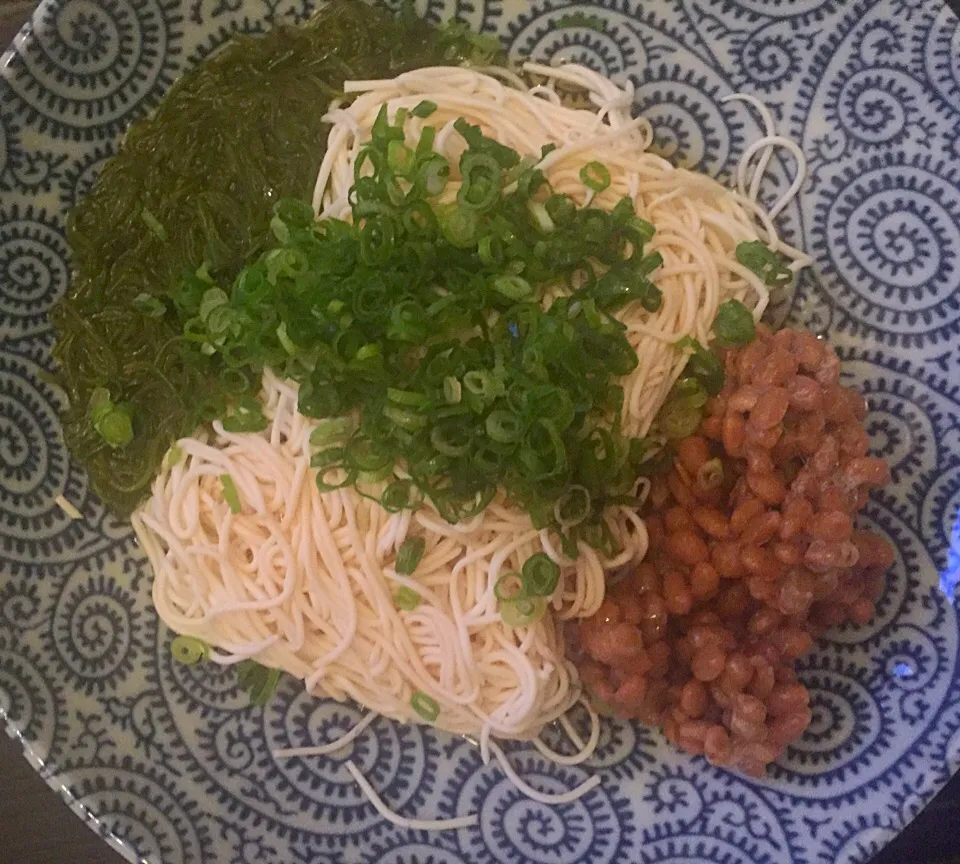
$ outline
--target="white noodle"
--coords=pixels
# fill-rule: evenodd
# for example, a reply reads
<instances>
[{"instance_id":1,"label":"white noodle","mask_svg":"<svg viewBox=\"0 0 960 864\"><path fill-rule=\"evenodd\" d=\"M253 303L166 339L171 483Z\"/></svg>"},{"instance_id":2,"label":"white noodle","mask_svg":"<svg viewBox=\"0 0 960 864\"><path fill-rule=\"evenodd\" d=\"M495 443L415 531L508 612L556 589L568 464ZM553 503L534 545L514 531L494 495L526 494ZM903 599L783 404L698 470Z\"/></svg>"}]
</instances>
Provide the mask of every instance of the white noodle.
<instances>
[{"instance_id":1,"label":"white noodle","mask_svg":"<svg viewBox=\"0 0 960 864\"><path fill-rule=\"evenodd\" d=\"M324 745L277 749L272 751L272 755L277 758L308 757L326 755L333 753L345 747L358 737L379 715L371 711L349 730L337 739Z\"/></svg>"},{"instance_id":2,"label":"white noodle","mask_svg":"<svg viewBox=\"0 0 960 864\"><path fill-rule=\"evenodd\" d=\"M58 495L55 499L56 505L63 511L66 516L72 520L80 520L84 517L79 509L63 495Z\"/></svg>"},{"instance_id":3,"label":"white noodle","mask_svg":"<svg viewBox=\"0 0 960 864\"><path fill-rule=\"evenodd\" d=\"M578 799L601 783L600 775L594 775L572 789L561 793L544 793L536 789L523 780L510 764L505 754L499 746L492 742L488 745L491 752L508 778L517 788L534 801L549 805L559 805L569 803Z\"/></svg>"},{"instance_id":4,"label":"white noodle","mask_svg":"<svg viewBox=\"0 0 960 864\"><path fill-rule=\"evenodd\" d=\"M352 761L345 761L345 766L358 785L382 817L393 824L409 830L432 831L457 830L474 826L478 823L478 816L472 815L442 820L420 820L403 817L388 808L364 776Z\"/></svg>"}]
</instances>

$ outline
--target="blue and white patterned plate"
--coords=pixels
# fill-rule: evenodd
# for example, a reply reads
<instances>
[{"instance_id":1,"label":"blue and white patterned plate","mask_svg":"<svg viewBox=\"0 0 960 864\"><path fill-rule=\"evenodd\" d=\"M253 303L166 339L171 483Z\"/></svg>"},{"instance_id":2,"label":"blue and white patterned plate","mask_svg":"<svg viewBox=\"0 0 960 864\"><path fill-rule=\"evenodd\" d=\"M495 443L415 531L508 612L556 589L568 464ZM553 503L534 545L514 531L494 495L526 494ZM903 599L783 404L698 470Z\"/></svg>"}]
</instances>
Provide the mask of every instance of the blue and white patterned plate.
<instances>
[{"instance_id":1,"label":"blue and white patterned plate","mask_svg":"<svg viewBox=\"0 0 960 864\"><path fill-rule=\"evenodd\" d=\"M265 710L247 708L232 675L175 666L149 600L149 573L128 528L107 515L60 441L57 417L64 399L46 375L53 334L46 314L69 279L63 215L86 192L129 121L153 107L175 78L235 32L307 16L313 0L46 0L2 60L0 93L0 716L51 785L128 859L158 862L451 864L455 862L702 862L862 862L898 832L960 765L957 588L960 565L960 29L954 14L934 0L611 0L573 5L555 0L418 0L417 9L435 20L456 14L477 30L499 33L513 52L547 57L561 53L635 82L637 107L653 119L661 146L707 171L723 172L762 130L745 105L720 101L736 89L759 95L810 157L810 181L783 221L789 236L816 256L815 278L805 278L782 316L830 337L841 349L846 375L869 395L871 442L892 464L895 483L869 506L865 519L894 542L899 553L875 621L865 628L838 630L802 665L813 696L814 724L764 781L746 780L670 751L657 734L628 723L608 725L589 769L557 767L529 754L514 758L533 783L551 791L600 770L604 784L576 803L551 809L527 801L464 741L379 720L357 740L351 754L393 808L406 815L482 814L479 828L433 836L402 831L380 820L337 759L273 761L270 748L304 744L357 721L355 710L308 698L290 681ZM82 508L84 520L71 522L53 503L60 493Z\"/></svg>"}]
</instances>

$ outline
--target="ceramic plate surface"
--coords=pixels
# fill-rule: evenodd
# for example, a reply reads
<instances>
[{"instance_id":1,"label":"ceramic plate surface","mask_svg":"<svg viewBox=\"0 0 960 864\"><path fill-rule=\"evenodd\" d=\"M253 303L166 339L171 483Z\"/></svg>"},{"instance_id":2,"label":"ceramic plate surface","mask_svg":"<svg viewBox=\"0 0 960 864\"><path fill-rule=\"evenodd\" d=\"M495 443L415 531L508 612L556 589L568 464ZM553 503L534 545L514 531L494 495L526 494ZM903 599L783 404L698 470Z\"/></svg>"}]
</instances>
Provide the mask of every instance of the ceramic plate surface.
<instances>
[{"instance_id":1,"label":"ceramic plate surface","mask_svg":"<svg viewBox=\"0 0 960 864\"><path fill-rule=\"evenodd\" d=\"M310 13L310 0L46 0L6 55L0 75L0 714L48 782L129 859L156 862L454 864L607 862L828 864L864 861L902 828L960 765L960 690L956 590L960 561L960 27L954 14L934 0L688 0L524 3L511 0L418 0L417 9L435 21L455 14L478 31L498 33L513 52L543 58L562 54L636 84L636 109L653 119L660 148L711 173L727 171L762 130L746 105L720 101L738 89L760 96L809 157L809 181L782 221L786 236L815 255L816 265L777 313L834 340L845 362L845 376L868 394L871 446L890 460L895 481L868 506L863 521L892 540L899 552L875 620L866 628L836 631L802 664L815 718L806 735L764 781L750 781L672 752L655 733L628 723L608 724L588 768L563 768L517 749L515 764L536 786L553 791L601 771L603 785L572 805L550 808L532 804L464 741L378 719L342 758L274 761L270 749L322 740L359 719L355 709L309 698L290 680L265 710L247 708L232 673L176 666L150 603L150 575L129 528L106 513L61 443L57 418L64 398L45 376L53 334L46 314L69 280L64 214L86 192L129 122L153 107L176 78L238 30L257 30ZM479 828L427 836L393 828L378 817L341 764L355 759L394 810L430 818L479 811ZM71 522L53 503L61 493L81 508L85 519ZM769 192L788 183L792 166L783 161Z\"/></svg>"}]
</instances>

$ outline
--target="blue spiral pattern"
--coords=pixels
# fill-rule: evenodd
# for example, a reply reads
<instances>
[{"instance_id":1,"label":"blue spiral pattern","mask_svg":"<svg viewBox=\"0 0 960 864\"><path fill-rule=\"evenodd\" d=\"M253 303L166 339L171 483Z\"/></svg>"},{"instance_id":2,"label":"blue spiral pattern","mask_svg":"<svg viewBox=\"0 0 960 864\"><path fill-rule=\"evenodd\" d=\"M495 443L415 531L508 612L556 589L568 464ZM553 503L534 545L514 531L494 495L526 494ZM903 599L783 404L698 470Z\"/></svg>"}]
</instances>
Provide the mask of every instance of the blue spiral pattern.
<instances>
[{"instance_id":1,"label":"blue spiral pattern","mask_svg":"<svg viewBox=\"0 0 960 864\"><path fill-rule=\"evenodd\" d=\"M780 218L785 236L812 252L816 266L774 304L773 318L808 327L837 344L847 380L867 393L871 448L889 459L895 483L869 503L863 522L893 542L898 556L872 623L832 631L800 671L812 693L813 725L764 781L747 780L678 754L656 733L632 723L604 722L597 751L583 767L559 768L521 745L507 748L513 765L535 788L557 792L598 771L603 784L576 803L550 808L528 802L464 740L378 719L345 751L315 759L276 759L271 750L325 741L358 722L359 708L311 698L289 680L266 709L250 709L231 669L179 666L169 658L169 635L150 608L150 573L126 526L107 516L63 446L57 423L64 396L51 381L49 308L68 286L65 214L89 189L129 121L152 107L180 71L201 61L236 32L255 32L309 15L315 0L46 0L0 72L0 626L0 713L54 788L111 844L132 861L337 864L503 864L642 860L651 864L859 864L883 846L960 767L960 686L956 603L960 598L960 141L960 22L944 5L924 0L679 0L661 4L608 0L571 5L563 0L415 0L416 12L436 22L454 15L479 32L497 33L514 54L578 60L635 86L636 107L653 121L658 149L684 164L725 177L762 129L746 105L719 101L735 89L759 95L809 157L809 178L800 198ZM344 760L354 759L391 807L404 815L437 818L478 811L478 827L441 836L405 831L381 820L345 772ZM771 164L770 195L788 185L794 166L778 156ZM72 521L53 502L61 494L81 509L84 519ZM546 730L549 745L570 752L562 732Z\"/></svg>"}]
</instances>

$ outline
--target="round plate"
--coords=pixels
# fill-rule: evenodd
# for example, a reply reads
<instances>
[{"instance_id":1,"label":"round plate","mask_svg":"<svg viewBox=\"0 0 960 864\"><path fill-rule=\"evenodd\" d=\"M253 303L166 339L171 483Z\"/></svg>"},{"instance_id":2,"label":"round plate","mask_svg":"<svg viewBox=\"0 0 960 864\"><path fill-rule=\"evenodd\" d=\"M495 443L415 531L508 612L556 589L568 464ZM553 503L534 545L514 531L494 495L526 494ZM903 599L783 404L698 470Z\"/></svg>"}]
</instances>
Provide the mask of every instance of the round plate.
<instances>
[{"instance_id":1,"label":"round plate","mask_svg":"<svg viewBox=\"0 0 960 864\"><path fill-rule=\"evenodd\" d=\"M417 9L435 20L457 14L476 30L499 33L516 54L577 59L636 84L636 107L653 119L659 145L690 166L723 173L762 131L748 106L721 98L738 89L761 97L810 159L804 193L781 220L788 238L815 255L814 271L780 307L780 316L830 338L842 352L845 376L869 395L871 444L892 466L895 483L873 499L863 519L893 542L899 552L875 620L866 628L837 630L803 664L803 678L812 691L814 720L806 735L764 781L749 780L672 752L657 734L630 723L609 723L588 768L562 768L515 747L515 765L537 786L551 791L601 771L603 785L574 804L549 809L529 802L464 740L379 719L353 745L351 755L396 811L428 817L479 812L479 828L435 835L408 833L380 820L337 758L276 761L270 748L306 744L357 721L355 709L309 698L289 679L265 710L247 708L231 674L176 666L150 603L150 576L128 528L105 512L60 440L57 417L64 399L47 375L53 333L46 312L66 287L69 271L64 214L88 189L128 122L152 108L175 79L238 30L258 30L309 14L312 0L46 0L3 60L0 84L0 713L49 783L129 859L157 862L375 862L389 864L472 862L863 862L909 821L960 765L960 689L955 588L960 570L960 167L960 27L950 10L931 0L675 0L659 3L619 0L590 4L418 0ZM60 493L82 509L84 520L71 521L53 502ZM792 165L782 162L770 190L789 181Z\"/></svg>"}]
</instances>

